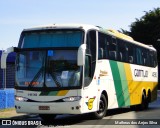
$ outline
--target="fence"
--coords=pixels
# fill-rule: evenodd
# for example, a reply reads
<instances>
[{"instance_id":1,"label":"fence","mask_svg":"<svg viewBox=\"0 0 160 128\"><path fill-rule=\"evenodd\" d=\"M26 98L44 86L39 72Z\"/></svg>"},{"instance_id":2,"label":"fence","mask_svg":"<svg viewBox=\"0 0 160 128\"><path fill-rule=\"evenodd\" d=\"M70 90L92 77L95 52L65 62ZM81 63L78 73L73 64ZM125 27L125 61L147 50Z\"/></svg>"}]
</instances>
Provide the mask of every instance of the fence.
<instances>
[{"instance_id":1,"label":"fence","mask_svg":"<svg viewBox=\"0 0 160 128\"><path fill-rule=\"evenodd\" d=\"M10 108L14 107L14 89L6 89L4 90L0 90L0 109L3 109Z\"/></svg>"}]
</instances>

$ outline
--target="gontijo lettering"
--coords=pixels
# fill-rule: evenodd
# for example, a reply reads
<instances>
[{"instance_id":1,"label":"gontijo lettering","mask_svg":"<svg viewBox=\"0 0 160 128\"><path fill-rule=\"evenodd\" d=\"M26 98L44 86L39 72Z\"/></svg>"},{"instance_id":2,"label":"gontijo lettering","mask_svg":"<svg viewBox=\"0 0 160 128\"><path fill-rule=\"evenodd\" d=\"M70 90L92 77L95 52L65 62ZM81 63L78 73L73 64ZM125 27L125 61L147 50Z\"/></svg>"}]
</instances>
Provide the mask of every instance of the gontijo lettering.
<instances>
[{"instance_id":1,"label":"gontijo lettering","mask_svg":"<svg viewBox=\"0 0 160 128\"><path fill-rule=\"evenodd\" d=\"M148 71L147 70L135 69L134 72L134 76L137 77L148 77Z\"/></svg>"}]
</instances>

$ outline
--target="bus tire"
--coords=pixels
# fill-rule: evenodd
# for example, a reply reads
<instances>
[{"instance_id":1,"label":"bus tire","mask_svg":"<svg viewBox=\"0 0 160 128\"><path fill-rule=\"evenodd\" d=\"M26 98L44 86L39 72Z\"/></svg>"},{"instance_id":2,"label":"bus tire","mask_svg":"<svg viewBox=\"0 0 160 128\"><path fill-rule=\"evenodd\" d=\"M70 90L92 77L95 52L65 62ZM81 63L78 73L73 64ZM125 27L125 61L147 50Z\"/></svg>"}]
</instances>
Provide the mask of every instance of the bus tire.
<instances>
[{"instance_id":1,"label":"bus tire","mask_svg":"<svg viewBox=\"0 0 160 128\"><path fill-rule=\"evenodd\" d=\"M56 115L57 114L39 114L40 118L44 121L47 122L51 122L55 119Z\"/></svg>"},{"instance_id":2,"label":"bus tire","mask_svg":"<svg viewBox=\"0 0 160 128\"><path fill-rule=\"evenodd\" d=\"M99 110L93 113L94 118L97 119L102 119L106 114L108 105L107 102L106 98L102 93L101 96L99 104Z\"/></svg>"},{"instance_id":3,"label":"bus tire","mask_svg":"<svg viewBox=\"0 0 160 128\"><path fill-rule=\"evenodd\" d=\"M145 103L145 109L148 109L150 100L150 96L146 96Z\"/></svg>"},{"instance_id":4,"label":"bus tire","mask_svg":"<svg viewBox=\"0 0 160 128\"><path fill-rule=\"evenodd\" d=\"M146 96L144 92L143 91L142 98L141 105L140 103L137 107L138 110L142 110L141 111L146 109L147 107L148 109L148 101Z\"/></svg>"}]
</instances>

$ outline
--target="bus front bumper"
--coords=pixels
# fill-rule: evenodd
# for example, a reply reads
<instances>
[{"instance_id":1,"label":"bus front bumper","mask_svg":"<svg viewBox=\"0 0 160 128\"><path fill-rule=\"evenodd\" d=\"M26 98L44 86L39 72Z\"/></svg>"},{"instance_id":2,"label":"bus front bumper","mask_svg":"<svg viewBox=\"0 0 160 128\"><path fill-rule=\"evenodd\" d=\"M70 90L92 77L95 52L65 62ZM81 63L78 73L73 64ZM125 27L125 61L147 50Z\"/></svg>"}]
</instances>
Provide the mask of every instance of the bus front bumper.
<instances>
[{"instance_id":1,"label":"bus front bumper","mask_svg":"<svg viewBox=\"0 0 160 128\"><path fill-rule=\"evenodd\" d=\"M81 108L82 106L80 105L80 101L68 102L48 103L44 103L28 102L16 101L15 99L15 104L16 112L19 113L27 113L44 114L80 114L82 113Z\"/></svg>"}]
</instances>

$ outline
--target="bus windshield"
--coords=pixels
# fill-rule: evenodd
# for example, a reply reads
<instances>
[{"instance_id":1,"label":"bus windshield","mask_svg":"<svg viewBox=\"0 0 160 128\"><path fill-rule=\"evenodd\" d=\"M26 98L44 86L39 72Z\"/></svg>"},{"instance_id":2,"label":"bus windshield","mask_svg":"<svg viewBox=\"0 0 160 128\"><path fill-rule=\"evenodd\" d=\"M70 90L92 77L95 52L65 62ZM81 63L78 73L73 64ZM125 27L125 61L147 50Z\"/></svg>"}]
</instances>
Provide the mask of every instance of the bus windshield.
<instances>
[{"instance_id":1,"label":"bus windshield","mask_svg":"<svg viewBox=\"0 0 160 128\"><path fill-rule=\"evenodd\" d=\"M17 86L22 87L34 87L32 88L41 87L50 87L54 88L67 87L72 87L79 86L80 84L80 68L77 64L77 50L37 50L35 51L25 51L19 52L17 56L17 60L16 65L17 63L16 70L16 82Z\"/></svg>"},{"instance_id":2,"label":"bus windshield","mask_svg":"<svg viewBox=\"0 0 160 128\"><path fill-rule=\"evenodd\" d=\"M22 32L21 38L18 47L20 50L17 55L16 70L16 87L29 87L36 88L40 87L55 88L68 87L68 88L72 87L76 87L80 86L80 68L77 64L77 56L78 48L84 41L84 31L80 29L47 29L42 30L38 30L26 31Z\"/></svg>"}]
</instances>

